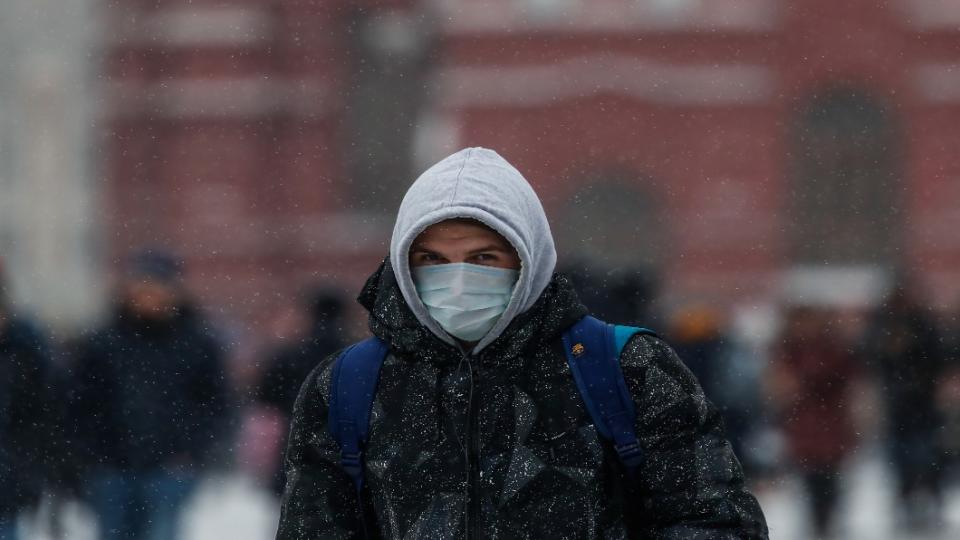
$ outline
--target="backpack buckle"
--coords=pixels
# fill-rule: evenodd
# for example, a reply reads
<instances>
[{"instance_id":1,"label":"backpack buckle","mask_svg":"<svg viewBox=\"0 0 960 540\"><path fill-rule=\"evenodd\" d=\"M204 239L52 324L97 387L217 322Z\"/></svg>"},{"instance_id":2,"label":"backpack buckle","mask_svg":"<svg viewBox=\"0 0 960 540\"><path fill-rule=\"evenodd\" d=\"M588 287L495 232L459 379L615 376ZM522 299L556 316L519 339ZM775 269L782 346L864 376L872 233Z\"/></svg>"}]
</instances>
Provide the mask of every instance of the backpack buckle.
<instances>
[{"instance_id":1,"label":"backpack buckle","mask_svg":"<svg viewBox=\"0 0 960 540\"><path fill-rule=\"evenodd\" d=\"M362 452L353 452L341 451L341 465L351 477L358 478L362 473Z\"/></svg>"},{"instance_id":2,"label":"backpack buckle","mask_svg":"<svg viewBox=\"0 0 960 540\"><path fill-rule=\"evenodd\" d=\"M615 449L622 463L629 468L638 467L642 462L644 457L642 449L638 440L632 442L620 445L615 445Z\"/></svg>"}]
</instances>

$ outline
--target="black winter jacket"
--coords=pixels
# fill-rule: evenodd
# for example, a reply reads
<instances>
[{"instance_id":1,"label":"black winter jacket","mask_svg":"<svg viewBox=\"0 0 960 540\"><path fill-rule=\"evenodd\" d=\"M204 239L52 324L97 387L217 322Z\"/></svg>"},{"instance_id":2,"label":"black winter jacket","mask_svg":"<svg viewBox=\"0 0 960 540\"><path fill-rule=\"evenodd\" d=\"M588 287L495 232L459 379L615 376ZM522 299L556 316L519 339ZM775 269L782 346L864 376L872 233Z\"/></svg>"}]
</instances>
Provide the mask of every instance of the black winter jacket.
<instances>
[{"instance_id":1,"label":"black winter jacket","mask_svg":"<svg viewBox=\"0 0 960 540\"><path fill-rule=\"evenodd\" d=\"M168 465L195 464L204 459L223 429L226 400L226 385L219 346L203 328L198 317L183 313L170 322L151 324L121 310L112 323L88 338L80 347L76 362L72 404L76 443L86 467L105 466L135 471Z\"/></svg>"},{"instance_id":2,"label":"black winter jacket","mask_svg":"<svg viewBox=\"0 0 960 540\"><path fill-rule=\"evenodd\" d=\"M16 318L10 318L0 323L0 487L0 517L12 514L37 502L44 485L53 471L53 451L59 426L55 425L52 371L50 354L45 341L30 322Z\"/></svg>"},{"instance_id":3,"label":"black winter jacket","mask_svg":"<svg viewBox=\"0 0 960 540\"><path fill-rule=\"evenodd\" d=\"M662 341L646 336L635 336L622 351L622 369L638 409L637 431L647 457L636 482L628 481L610 445L599 438L569 370L561 344L561 333L587 313L566 278L558 274L531 309L517 317L500 337L477 355L466 355L436 338L418 322L404 301L387 262L367 283L359 299L370 312L371 331L390 344L375 399L365 460L367 485L363 495L369 531L380 538L588 539L603 538L767 538L767 529L756 499L744 489L741 468L723 434L720 418L688 370ZM305 382L298 397L286 463L288 475L278 540L362 537L354 485L339 465L339 449L327 430L327 401L334 354L324 359Z\"/></svg>"}]
</instances>

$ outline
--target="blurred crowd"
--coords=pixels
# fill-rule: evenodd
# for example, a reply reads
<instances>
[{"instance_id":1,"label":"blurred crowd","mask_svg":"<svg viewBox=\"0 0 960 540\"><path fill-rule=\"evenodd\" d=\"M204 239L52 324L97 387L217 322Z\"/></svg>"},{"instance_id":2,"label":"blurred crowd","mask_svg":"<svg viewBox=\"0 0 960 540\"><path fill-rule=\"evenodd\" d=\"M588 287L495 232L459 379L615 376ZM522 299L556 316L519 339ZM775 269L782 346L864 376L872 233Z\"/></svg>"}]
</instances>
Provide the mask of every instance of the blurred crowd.
<instances>
[{"instance_id":1,"label":"blurred crowd","mask_svg":"<svg viewBox=\"0 0 960 540\"><path fill-rule=\"evenodd\" d=\"M827 538L836 532L836 512L840 493L848 486L849 458L859 449L880 449L891 469L897 494L893 518L898 530L914 533L933 532L943 526L944 486L956 483L960 453L960 325L955 317L939 314L919 301L907 282L896 280L878 305L868 309L825 305L785 304L778 307L780 314L775 333L765 341L723 324L721 317L706 309L696 307L677 311L670 326L671 342L702 383L708 396L723 411L729 436L749 476L759 484L792 473L801 479L809 500L811 531L816 538Z\"/></svg>"},{"instance_id":2,"label":"blurred crowd","mask_svg":"<svg viewBox=\"0 0 960 540\"><path fill-rule=\"evenodd\" d=\"M16 312L2 294L3 276L0 272L0 486L0 539L15 539L17 516L32 511L43 497L53 500L80 499L94 512L102 539L139 538L175 539L178 514L204 474L242 468L279 495L283 484L281 457L287 423L300 385L317 362L358 336L349 316L351 301L348 294L320 283L277 309L273 339L252 351L233 351L184 287L182 263L171 253L148 249L129 258L116 288L112 315L102 326L69 341L54 344L39 325ZM960 438L960 320L925 306L905 281L895 282L877 306L860 310L785 302L777 306L779 324L770 335L760 336L728 314L700 306L682 306L662 315L648 299L657 297L654 284L642 271L592 272L577 265L569 271L589 308L601 319L656 328L678 352L723 414L729 438L757 490L787 473L802 479L810 501L810 520L818 537L829 536L839 493L844 489L844 463L859 447L882 447L898 488L897 520L908 530L938 527L945 487L957 481ZM247 360L242 370L235 367L237 356Z\"/></svg>"}]
</instances>

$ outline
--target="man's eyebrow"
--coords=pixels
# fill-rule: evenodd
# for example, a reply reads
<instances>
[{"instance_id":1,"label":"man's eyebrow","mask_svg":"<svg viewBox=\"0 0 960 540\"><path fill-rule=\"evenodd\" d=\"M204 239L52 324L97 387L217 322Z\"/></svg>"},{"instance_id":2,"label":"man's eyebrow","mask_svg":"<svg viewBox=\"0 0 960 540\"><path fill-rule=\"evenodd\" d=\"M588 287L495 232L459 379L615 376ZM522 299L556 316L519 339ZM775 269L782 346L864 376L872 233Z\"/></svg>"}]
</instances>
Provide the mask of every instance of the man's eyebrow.
<instances>
[{"instance_id":1,"label":"man's eyebrow","mask_svg":"<svg viewBox=\"0 0 960 540\"><path fill-rule=\"evenodd\" d=\"M418 244L419 245L415 245L411 248L411 252L421 252L433 254L437 253L423 246Z\"/></svg>"},{"instance_id":2,"label":"man's eyebrow","mask_svg":"<svg viewBox=\"0 0 960 540\"><path fill-rule=\"evenodd\" d=\"M482 252L492 251L503 252L508 252L508 249L500 245L496 244L491 244L480 248L474 249L468 252L470 254L474 254Z\"/></svg>"}]
</instances>

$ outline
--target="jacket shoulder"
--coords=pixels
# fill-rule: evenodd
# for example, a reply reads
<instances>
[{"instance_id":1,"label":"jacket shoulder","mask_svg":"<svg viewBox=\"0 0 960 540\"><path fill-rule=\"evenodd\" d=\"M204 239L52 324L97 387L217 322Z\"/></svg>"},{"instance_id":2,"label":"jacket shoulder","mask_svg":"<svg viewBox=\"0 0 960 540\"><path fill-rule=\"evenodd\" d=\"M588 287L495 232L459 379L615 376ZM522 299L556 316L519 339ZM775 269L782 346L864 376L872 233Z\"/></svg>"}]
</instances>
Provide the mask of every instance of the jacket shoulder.
<instances>
[{"instance_id":1,"label":"jacket shoulder","mask_svg":"<svg viewBox=\"0 0 960 540\"><path fill-rule=\"evenodd\" d=\"M641 332L634 335L628 339L620 354L621 365L626 368L643 368L676 354L670 346L660 337L652 333Z\"/></svg>"},{"instance_id":2,"label":"jacket shoulder","mask_svg":"<svg viewBox=\"0 0 960 540\"><path fill-rule=\"evenodd\" d=\"M325 407L329 400L329 394L335 362L346 349L345 347L327 355L314 366L301 384L295 404L294 415L299 415L306 402L319 402Z\"/></svg>"},{"instance_id":3,"label":"jacket shoulder","mask_svg":"<svg viewBox=\"0 0 960 540\"><path fill-rule=\"evenodd\" d=\"M672 347L663 339L658 336L647 334L637 334L628 341L620 356L622 370L632 392L647 384L660 384L655 381L667 382L676 389L690 396L700 396L703 392L693 373L686 366Z\"/></svg>"}]
</instances>

